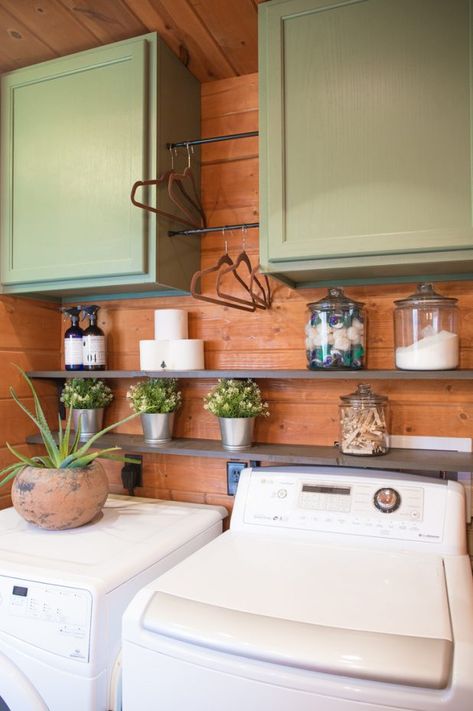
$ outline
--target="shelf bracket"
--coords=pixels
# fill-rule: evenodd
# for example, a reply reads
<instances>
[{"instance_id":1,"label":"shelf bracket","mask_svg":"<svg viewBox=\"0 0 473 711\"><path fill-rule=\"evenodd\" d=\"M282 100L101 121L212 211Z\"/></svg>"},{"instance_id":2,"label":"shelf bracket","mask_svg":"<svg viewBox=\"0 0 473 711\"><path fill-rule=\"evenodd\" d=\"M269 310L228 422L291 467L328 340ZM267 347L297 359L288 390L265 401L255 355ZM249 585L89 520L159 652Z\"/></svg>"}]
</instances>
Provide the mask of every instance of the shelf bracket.
<instances>
[{"instance_id":1,"label":"shelf bracket","mask_svg":"<svg viewBox=\"0 0 473 711\"><path fill-rule=\"evenodd\" d=\"M66 417L66 409L64 404L61 400L61 396L64 385L65 385L66 379L59 379L55 381L57 395L58 409L59 415L63 421Z\"/></svg>"}]
</instances>

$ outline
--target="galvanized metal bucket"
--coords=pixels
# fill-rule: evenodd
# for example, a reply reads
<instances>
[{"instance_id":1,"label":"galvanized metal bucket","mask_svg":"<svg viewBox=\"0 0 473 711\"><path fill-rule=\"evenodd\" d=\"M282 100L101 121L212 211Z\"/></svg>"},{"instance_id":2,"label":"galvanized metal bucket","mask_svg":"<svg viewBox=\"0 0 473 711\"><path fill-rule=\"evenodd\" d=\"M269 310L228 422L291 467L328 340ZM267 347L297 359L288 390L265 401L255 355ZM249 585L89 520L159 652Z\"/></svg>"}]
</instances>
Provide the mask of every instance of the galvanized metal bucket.
<instances>
[{"instance_id":1,"label":"galvanized metal bucket","mask_svg":"<svg viewBox=\"0 0 473 711\"><path fill-rule=\"evenodd\" d=\"M222 445L224 449L234 451L243 450L252 446L255 417L240 418L232 418L218 417L221 433Z\"/></svg>"},{"instance_id":2,"label":"galvanized metal bucket","mask_svg":"<svg viewBox=\"0 0 473 711\"><path fill-rule=\"evenodd\" d=\"M173 429L175 412L169 413L142 413L140 414L144 436L144 443L159 445L171 441Z\"/></svg>"},{"instance_id":3,"label":"galvanized metal bucket","mask_svg":"<svg viewBox=\"0 0 473 711\"><path fill-rule=\"evenodd\" d=\"M80 441L85 441L102 429L103 425L103 420L104 408L86 409L75 409L74 407L72 414L74 431L77 431L80 423L81 429Z\"/></svg>"}]
</instances>

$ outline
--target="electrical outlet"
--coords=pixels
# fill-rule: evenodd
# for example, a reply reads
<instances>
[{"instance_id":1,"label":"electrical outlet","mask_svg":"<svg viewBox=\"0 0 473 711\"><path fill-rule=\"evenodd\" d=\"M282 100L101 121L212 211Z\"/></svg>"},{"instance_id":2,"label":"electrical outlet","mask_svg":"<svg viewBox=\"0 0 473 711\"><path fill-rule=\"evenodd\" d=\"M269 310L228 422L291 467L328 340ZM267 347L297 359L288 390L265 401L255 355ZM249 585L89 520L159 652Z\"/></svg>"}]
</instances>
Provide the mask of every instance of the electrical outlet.
<instances>
[{"instance_id":1,"label":"electrical outlet","mask_svg":"<svg viewBox=\"0 0 473 711\"><path fill-rule=\"evenodd\" d=\"M228 461L226 465L227 469L227 494L231 496L235 495L237 489L241 471L245 468L246 464L242 462Z\"/></svg>"},{"instance_id":2,"label":"electrical outlet","mask_svg":"<svg viewBox=\"0 0 473 711\"><path fill-rule=\"evenodd\" d=\"M128 491L129 495L134 495L134 488L142 486L142 466L143 456L134 454L125 454L125 458L131 458L137 461L133 462L129 462L125 463L121 471L121 475L123 487Z\"/></svg>"}]
</instances>

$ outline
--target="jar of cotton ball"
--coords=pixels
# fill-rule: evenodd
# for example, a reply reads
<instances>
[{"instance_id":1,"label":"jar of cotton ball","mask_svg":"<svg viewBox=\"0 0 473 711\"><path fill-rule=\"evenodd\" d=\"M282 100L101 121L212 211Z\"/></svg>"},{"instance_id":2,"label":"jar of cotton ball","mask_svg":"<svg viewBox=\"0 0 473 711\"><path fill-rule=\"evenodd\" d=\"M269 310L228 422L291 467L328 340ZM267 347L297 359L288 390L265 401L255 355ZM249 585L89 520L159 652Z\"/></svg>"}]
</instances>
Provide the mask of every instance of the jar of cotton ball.
<instances>
[{"instance_id":1,"label":"jar of cotton ball","mask_svg":"<svg viewBox=\"0 0 473 711\"><path fill-rule=\"evenodd\" d=\"M436 293L431 283L422 283L417 286L416 292L407 298L395 301L394 321L395 333L395 364L398 369L409 370L445 370L457 368L459 363L459 348L457 299Z\"/></svg>"},{"instance_id":2,"label":"jar of cotton ball","mask_svg":"<svg viewBox=\"0 0 473 711\"><path fill-rule=\"evenodd\" d=\"M362 369L365 364L365 319L364 304L348 298L340 287L333 287L328 289L327 295L319 301L307 305L310 311L310 317L306 327L306 350L308 362L308 368L313 370L324 369Z\"/></svg>"}]
</instances>

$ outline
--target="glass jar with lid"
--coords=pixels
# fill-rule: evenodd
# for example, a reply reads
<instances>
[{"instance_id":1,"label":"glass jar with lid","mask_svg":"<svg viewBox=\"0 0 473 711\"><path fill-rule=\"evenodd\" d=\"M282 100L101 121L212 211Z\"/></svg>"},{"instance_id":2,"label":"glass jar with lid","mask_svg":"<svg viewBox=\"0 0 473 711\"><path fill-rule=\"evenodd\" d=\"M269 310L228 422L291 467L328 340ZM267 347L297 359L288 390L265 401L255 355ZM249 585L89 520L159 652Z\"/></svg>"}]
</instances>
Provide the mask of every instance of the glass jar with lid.
<instances>
[{"instance_id":1,"label":"glass jar with lid","mask_svg":"<svg viewBox=\"0 0 473 711\"><path fill-rule=\"evenodd\" d=\"M457 299L440 295L435 292L431 283L421 283L414 294L404 299L395 301L394 321L395 339L395 364L397 368L408 370L445 370L457 368L459 363L459 348Z\"/></svg>"},{"instance_id":2,"label":"glass jar with lid","mask_svg":"<svg viewBox=\"0 0 473 711\"><path fill-rule=\"evenodd\" d=\"M306 328L306 350L309 369L360 369L364 367L365 361L365 321L364 304L348 298L340 287L333 287L328 289L327 295L319 301L308 304L310 315Z\"/></svg>"},{"instance_id":3,"label":"glass jar with lid","mask_svg":"<svg viewBox=\"0 0 473 711\"><path fill-rule=\"evenodd\" d=\"M345 454L363 456L377 456L385 454L389 451L388 408L388 397L372 392L370 384L359 384L356 391L348 395L341 396L340 413L340 451Z\"/></svg>"}]
</instances>

